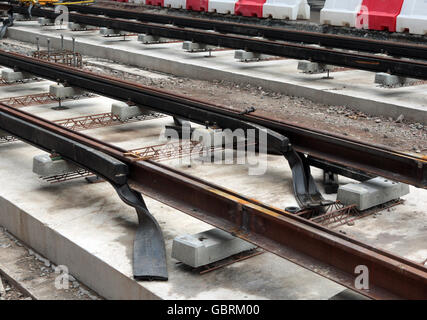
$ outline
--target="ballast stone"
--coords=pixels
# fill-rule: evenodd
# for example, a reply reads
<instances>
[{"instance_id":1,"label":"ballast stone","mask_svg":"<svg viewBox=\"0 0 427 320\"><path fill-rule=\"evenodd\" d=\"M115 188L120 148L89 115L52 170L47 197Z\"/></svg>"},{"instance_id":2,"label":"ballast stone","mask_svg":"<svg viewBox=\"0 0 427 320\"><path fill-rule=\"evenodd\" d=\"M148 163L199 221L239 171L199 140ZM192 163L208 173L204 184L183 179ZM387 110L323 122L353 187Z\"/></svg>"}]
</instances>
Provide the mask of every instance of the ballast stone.
<instances>
[{"instance_id":1,"label":"ballast stone","mask_svg":"<svg viewBox=\"0 0 427 320\"><path fill-rule=\"evenodd\" d=\"M243 240L232 236L228 233L219 229L213 229L193 235L184 235L177 237L173 240L172 251L172 257L185 264L195 268L209 264L226 258L236 254L256 248L256 246Z\"/></svg>"},{"instance_id":2,"label":"ballast stone","mask_svg":"<svg viewBox=\"0 0 427 320\"><path fill-rule=\"evenodd\" d=\"M33 158L33 172L40 176L50 176L59 175L75 171L80 169L78 166L65 160L61 159L52 159L49 154L41 154L43 155L38 155Z\"/></svg>"},{"instance_id":3,"label":"ballast stone","mask_svg":"<svg viewBox=\"0 0 427 320\"><path fill-rule=\"evenodd\" d=\"M405 184L392 181L379 177L361 183L347 184L339 187L337 198L343 205L350 205L355 204L358 209L362 211L387 202L393 200L397 199L410 193L409 186Z\"/></svg>"}]
</instances>

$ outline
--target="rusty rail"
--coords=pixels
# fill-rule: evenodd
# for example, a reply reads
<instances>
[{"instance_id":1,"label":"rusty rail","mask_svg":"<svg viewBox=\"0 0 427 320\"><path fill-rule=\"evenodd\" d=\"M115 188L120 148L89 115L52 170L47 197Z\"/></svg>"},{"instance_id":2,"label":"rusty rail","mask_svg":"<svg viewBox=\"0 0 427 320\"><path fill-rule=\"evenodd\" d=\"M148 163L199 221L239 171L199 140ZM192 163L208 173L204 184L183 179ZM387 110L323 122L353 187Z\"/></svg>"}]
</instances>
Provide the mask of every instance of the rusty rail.
<instances>
[{"instance_id":1,"label":"rusty rail","mask_svg":"<svg viewBox=\"0 0 427 320\"><path fill-rule=\"evenodd\" d=\"M10 120L15 119L30 127L51 132L76 143L82 144L113 157L127 165L129 169L129 183L133 189L203 221L229 232L240 238L244 239L318 274L343 285L373 299L427 299L427 268L419 264L367 245L297 216L293 216L282 210L271 207L240 195L234 192L204 181L151 161L136 161L125 156L127 151L63 127L22 111L0 104L0 128L18 136L21 128L10 126ZM369 271L369 291L355 287L355 267L365 265Z\"/></svg>"},{"instance_id":2,"label":"rusty rail","mask_svg":"<svg viewBox=\"0 0 427 320\"><path fill-rule=\"evenodd\" d=\"M418 156L398 152L383 146L369 144L347 138L337 136L323 131L310 129L290 122L266 117L255 112L248 114L243 114L223 106L194 99L166 91L103 75L92 73L67 66L44 61L14 53L0 51L0 64L13 67L56 81L65 82L69 85L79 87L92 92L127 102L131 101L137 105L148 106L151 110L200 123L200 124L213 123L217 119L226 117L256 124L278 132L288 138L296 151L327 162L354 169L374 175L409 184L422 188L427 188L427 156Z\"/></svg>"}]
</instances>

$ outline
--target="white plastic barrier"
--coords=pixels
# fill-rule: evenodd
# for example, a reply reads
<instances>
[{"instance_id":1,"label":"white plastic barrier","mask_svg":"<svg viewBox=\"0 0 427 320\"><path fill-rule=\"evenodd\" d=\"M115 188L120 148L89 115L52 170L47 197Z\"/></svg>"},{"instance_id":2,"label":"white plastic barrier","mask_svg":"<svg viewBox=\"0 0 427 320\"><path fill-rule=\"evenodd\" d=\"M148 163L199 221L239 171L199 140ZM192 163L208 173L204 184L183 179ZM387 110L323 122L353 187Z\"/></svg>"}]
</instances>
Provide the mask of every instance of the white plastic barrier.
<instances>
[{"instance_id":1,"label":"white plastic barrier","mask_svg":"<svg viewBox=\"0 0 427 320\"><path fill-rule=\"evenodd\" d=\"M209 12L215 12L223 14L234 14L235 6L237 0L210 0L209 3Z\"/></svg>"},{"instance_id":2,"label":"white plastic barrier","mask_svg":"<svg viewBox=\"0 0 427 320\"><path fill-rule=\"evenodd\" d=\"M402 9L400 14L397 18L397 24L396 28L397 32L403 32L408 31L413 34L427 34L427 0L405 0L403 4Z\"/></svg>"},{"instance_id":3,"label":"white plastic barrier","mask_svg":"<svg viewBox=\"0 0 427 320\"><path fill-rule=\"evenodd\" d=\"M363 0L326 0L324 7L320 13L320 23L325 24L337 26L344 26L355 27L357 15L360 10Z\"/></svg>"},{"instance_id":4,"label":"white plastic barrier","mask_svg":"<svg viewBox=\"0 0 427 320\"><path fill-rule=\"evenodd\" d=\"M263 10L263 17L271 17L277 19L287 19L291 20L304 19L310 19L310 7L307 2L307 0L268 0L264 3Z\"/></svg>"},{"instance_id":5,"label":"white plastic barrier","mask_svg":"<svg viewBox=\"0 0 427 320\"><path fill-rule=\"evenodd\" d=\"M182 8L185 9L186 7L186 0L164 0L164 7L178 8L178 9Z\"/></svg>"}]
</instances>

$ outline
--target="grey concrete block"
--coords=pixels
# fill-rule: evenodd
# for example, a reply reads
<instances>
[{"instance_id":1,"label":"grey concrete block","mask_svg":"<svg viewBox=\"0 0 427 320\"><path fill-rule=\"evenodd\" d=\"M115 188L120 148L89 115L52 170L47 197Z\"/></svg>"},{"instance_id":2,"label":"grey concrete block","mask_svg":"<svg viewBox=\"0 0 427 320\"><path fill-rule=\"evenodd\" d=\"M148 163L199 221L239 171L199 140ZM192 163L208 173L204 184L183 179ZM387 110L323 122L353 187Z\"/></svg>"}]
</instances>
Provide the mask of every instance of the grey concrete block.
<instances>
[{"instance_id":1,"label":"grey concrete block","mask_svg":"<svg viewBox=\"0 0 427 320\"><path fill-rule=\"evenodd\" d=\"M40 176L50 176L64 174L69 172L73 172L81 168L73 164L62 159L57 159L53 160L48 153L47 154L39 155L33 158L33 172Z\"/></svg>"},{"instance_id":2,"label":"grey concrete block","mask_svg":"<svg viewBox=\"0 0 427 320\"><path fill-rule=\"evenodd\" d=\"M55 84L53 84L49 86L49 93L59 99L69 98L80 95L84 93L84 91L78 88L70 87L65 87L61 85Z\"/></svg>"},{"instance_id":3,"label":"grey concrete block","mask_svg":"<svg viewBox=\"0 0 427 320\"><path fill-rule=\"evenodd\" d=\"M114 29L110 29L105 27L103 27L99 29L101 35L106 36L111 36L124 35L128 34L128 32Z\"/></svg>"},{"instance_id":4,"label":"grey concrete block","mask_svg":"<svg viewBox=\"0 0 427 320\"><path fill-rule=\"evenodd\" d=\"M185 41L184 43L183 41L182 49L192 52L197 51L207 51L215 49L216 47L214 46L201 43L197 43L189 41Z\"/></svg>"},{"instance_id":5,"label":"grey concrete block","mask_svg":"<svg viewBox=\"0 0 427 320\"><path fill-rule=\"evenodd\" d=\"M73 23L75 22L69 22L68 24L68 28L73 31L83 30L87 30L88 28L88 26L83 24Z\"/></svg>"},{"instance_id":6,"label":"grey concrete block","mask_svg":"<svg viewBox=\"0 0 427 320\"><path fill-rule=\"evenodd\" d=\"M321 73L332 70L333 68L332 66L308 61L299 61L298 66L298 70L302 71L306 73Z\"/></svg>"},{"instance_id":7,"label":"grey concrete block","mask_svg":"<svg viewBox=\"0 0 427 320\"><path fill-rule=\"evenodd\" d=\"M29 19L24 15L19 13L13 13L13 17L15 21L24 21Z\"/></svg>"},{"instance_id":8,"label":"grey concrete block","mask_svg":"<svg viewBox=\"0 0 427 320\"><path fill-rule=\"evenodd\" d=\"M38 23L42 26L53 26L54 24L54 20L46 18L41 17L37 19Z\"/></svg>"},{"instance_id":9,"label":"grey concrete block","mask_svg":"<svg viewBox=\"0 0 427 320\"><path fill-rule=\"evenodd\" d=\"M192 235L185 235L177 237L173 240L172 253L172 257L192 267L198 267L212 263L242 252L256 248L254 245L241 239L232 236L228 233L218 229L212 229L204 232Z\"/></svg>"},{"instance_id":10,"label":"grey concrete block","mask_svg":"<svg viewBox=\"0 0 427 320\"><path fill-rule=\"evenodd\" d=\"M22 80L27 79L32 77L32 75L26 72L15 71L11 70L2 70L1 76L6 82L10 83Z\"/></svg>"},{"instance_id":11,"label":"grey concrete block","mask_svg":"<svg viewBox=\"0 0 427 320\"><path fill-rule=\"evenodd\" d=\"M253 52L249 52L244 50L236 50L234 54L234 58L241 61L261 60L271 58L272 56L267 55Z\"/></svg>"},{"instance_id":12,"label":"grey concrete block","mask_svg":"<svg viewBox=\"0 0 427 320\"><path fill-rule=\"evenodd\" d=\"M417 79L408 78L392 75L385 73L376 73L375 76L375 83L378 84L386 86L393 86L409 84L414 83L418 81Z\"/></svg>"},{"instance_id":13,"label":"grey concrete block","mask_svg":"<svg viewBox=\"0 0 427 320\"><path fill-rule=\"evenodd\" d=\"M365 210L373 207L401 197L409 193L409 186L405 184L395 182L379 177L360 183L343 185L339 187L337 198L342 204L347 205L355 204L359 210Z\"/></svg>"},{"instance_id":14,"label":"grey concrete block","mask_svg":"<svg viewBox=\"0 0 427 320\"><path fill-rule=\"evenodd\" d=\"M113 115L117 116L121 121L125 121L131 118L132 118L143 115L150 114L151 112L150 110L142 107L136 106L130 106L126 103L122 102L116 102L112 103L111 111Z\"/></svg>"},{"instance_id":15,"label":"grey concrete block","mask_svg":"<svg viewBox=\"0 0 427 320\"><path fill-rule=\"evenodd\" d=\"M191 141L198 141L202 143L205 147L219 147L223 145L224 135L222 130L220 129L214 129L208 128L208 129L200 127L194 129L191 136Z\"/></svg>"},{"instance_id":16,"label":"grey concrete block","mask_svg":"<svg viewBox=\"0 0 427 320\"><path fill-rule=\"evenodd\" d=\"M146 44L158 43L162 43L170 41L168 38L157 36L145 34L139 34L138 37L138 41L143 43Z\"/></svg>"}]
</instances>

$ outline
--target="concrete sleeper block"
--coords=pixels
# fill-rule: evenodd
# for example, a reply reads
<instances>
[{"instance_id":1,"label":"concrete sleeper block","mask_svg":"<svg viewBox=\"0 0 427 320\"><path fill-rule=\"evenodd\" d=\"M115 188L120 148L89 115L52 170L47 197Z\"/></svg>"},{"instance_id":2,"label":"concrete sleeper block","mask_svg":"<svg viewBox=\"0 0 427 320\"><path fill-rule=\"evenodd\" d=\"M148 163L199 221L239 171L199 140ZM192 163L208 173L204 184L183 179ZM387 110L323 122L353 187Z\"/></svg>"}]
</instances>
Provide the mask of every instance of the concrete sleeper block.
<instances>
[{"instance_id":1,"label":"concrete sleeper block","mask_svg":"<svg viewBox=\"0 0 427 320\"><path fill-rule=\"evenodd\" d=\"M81 168L67 161L62 159L52 159L49 154L44 154L42 155L38 155L33 158L33 172L40 176L50 176L64 174L69 172L73 172Z\"/></svg>"},{"instance_id":2,"label":"concrete sleeper block","mask_svg":"<svg viewBox=\"0 0 427 320\"><path fill-rule=\"evenodd\" d=\"M347 205L355 204L358 209L362 211L373 207L399 198L409 193L410 191L408 185L391 181L380 177L379 177L368 180L362 183L348 184L339 187L337 198L342 204Z\"/></svg>"},{"instance_id":3,"label":"concrete sleeper block","mask_svg":"<svg viewBox=\"0 0 427 320\"><path fill-rule=\"evenodd\" d=\"M168 39L163 37L151 35L145 34L139 34L138 37L138 41L143 43L145 44L158 43L167 42L170 40Z\"/></svg>"},{"instance_id":4,"label":"concrete sleeper block","mask_svg":"<svg viewBox=\"0 0 427 320\"><path fill-rule=\"evenodd\" d=\"M184 43L183 41L182 49L186 50L187 51L207 51L215 49L217 47L201 43L197 43L189 41L185 41Z\"/></svg>"},{"instance_id":5,"label":"concrete sleeper block","mask_svg":"<svg viewBox=\"0 0 427 320\"><path fill-rule=\"evenodd\" d=\"M104 36L120 35L124 35L128 34L128 32L114 29L110 29L105 27L101 27L103 28L100 28L100 34Z\"/></svg>"},{"instance_id":6,"label":"concrete sleeper block","mask_svg":"<svg viewBox=\"0 0 427 320\"><path fill-rule=\"evenodd\" d=\"M298 64L298 70L300 70L306 73L321 73L325 72L329 70L329 71L333 69L333 67L328 65L322 64L317 63L308 61L299 61Z\"/></svg>"},{"instance_id":7,"label":"concrete sleeper block","mask_svg":"<svg viewBox=\"0 0 427 320\"><path fill-rule=\"evenodd\" d=\"M111 111L113 115L117 116L121 121L125 121L131 118L137 117L138 116L147 115L151 113L152 112L148 109L138 106L130 106L126 103L122 102L114 102L111 107Z\"/></svg>"},{"instance_id":8,"label":"concrete sleeper block","mask_svg":"<svg viewBox=\"0 0 427 320\"><path fill-rule=\"evenodd\" d=\"M72 97L83 94L84 91L78 88L70 87L65 87L61 85L55 84L49 86L49 93L59 99L69 98Z\"/></svg>"},{"instance_id":9,"label":"concrete sleeper block","mask_svg":"<svg viewBox=\"0 0 427 320\"><path fill-rule=\"evenodd\" d=\"M30 78L32 77L32 75L26 72L17 71L9 70L2 70L2 75L1 73L3 80L4 80L9 83L18 81Z\"/></svg>"},{"instance_id":10,"label":"concrete sleeper block","mask_svg":"<svg viewBox=\"0 0 427 320\"><path fill-rule=\"evenodd\" d=\"M416 79L408 78L392 75L385 73L376 73L375 76L375 83L386 86L394 86L399 85L410 84L415 82L419 80Z\"/></svg>"},{"instance_id":11,"label":"concrete sleeper block","mask_svg":"<svg viewBox=\"0 0 427 320\"><path fill-rule=\"evenodd\" d=\"M173 241L172 250L172 257L185 264L195 268L221 260L236 254L256 248L256 246L243 240L232 236L228 233L219 229L212 229L207 231L192 235L185 235L176 237Z\"/></svg>"}]
</instances>

